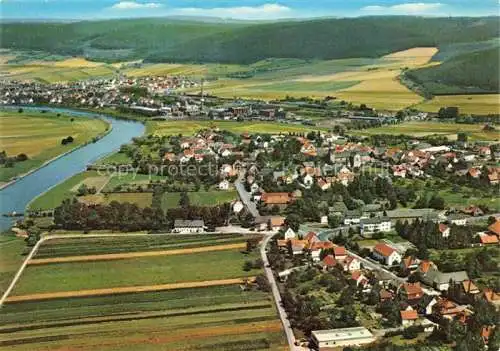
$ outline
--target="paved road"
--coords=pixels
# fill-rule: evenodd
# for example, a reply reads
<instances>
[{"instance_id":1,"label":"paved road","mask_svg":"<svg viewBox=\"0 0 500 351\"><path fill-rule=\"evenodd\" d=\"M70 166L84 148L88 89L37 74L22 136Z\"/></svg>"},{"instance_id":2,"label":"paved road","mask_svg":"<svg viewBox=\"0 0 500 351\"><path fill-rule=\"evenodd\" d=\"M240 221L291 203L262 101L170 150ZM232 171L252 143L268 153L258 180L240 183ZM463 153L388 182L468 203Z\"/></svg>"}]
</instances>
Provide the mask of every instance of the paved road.
<instances>
[{"instance_id":1,"label":"paved road","mask_svg":"<svg viewBox=\"0 0 500 351\"><path fill-rule=\"evenodd\" d=\"M240 198L250 213L257 219L260 215L257 209L256 204L255 202L251 201L251 194L245 190L245 188L243 182L244 172L240 172L239 176L235 182L234 184L238 192Z\"/></svg>"},{"instance_id":2,"label":"paved road","mask_svg":"<svg viewBox=\"0 0 500 351\"><path fill-rule=\"evenodd\" d=\"M261 244L260 249L261 257L264 263L264 270L271 287L271 289L282 324L286 335L290 350L295 351L304 351L310 349L295 345L296 340L289 320L286 312L282 304L281 296L274 276L267 257L266 250L268 244L270 240L276 233L267 234Z\"/></svg>"}]
</instances>

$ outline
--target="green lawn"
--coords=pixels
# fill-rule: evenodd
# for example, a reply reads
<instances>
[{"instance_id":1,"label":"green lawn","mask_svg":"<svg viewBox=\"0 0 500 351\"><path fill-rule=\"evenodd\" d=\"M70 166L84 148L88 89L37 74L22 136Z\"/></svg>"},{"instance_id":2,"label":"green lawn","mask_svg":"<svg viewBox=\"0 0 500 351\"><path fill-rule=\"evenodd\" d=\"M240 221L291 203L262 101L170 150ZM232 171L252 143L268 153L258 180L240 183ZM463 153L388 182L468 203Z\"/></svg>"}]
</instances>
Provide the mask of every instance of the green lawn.
<instances>
[{"instance_id":1,"label":"green lawn","mask_svg":"<svg viewBox=\"0 0 500 351\"><path fill-rule=\"evenodd\" d=\"M0 294L1 296L6 289L25 258L22 254L26 248L26 244L22 238L19 238L13 235L1 234L0 237Z\"/></svg>"},{"instance_id":2,"label":"green lawn","mask_svg":"<svg viewBox=\"0 0 500 351\"><path fill-rule=\"evenodd\" d=\"M102 165L115 164L125 164L127 165L132 163L132 159L129 157L124 153L119 152L115 152L110 155L103 158L96 162L96 164Z\"/></svg>"},{"instance_id":3,"label":"green lawn","mask_svg":"<svg viewBox=\"0 0 500 351\"><path fill-rule=\"evenodd\" d=\"M50 189L46 192L37 197L28 204L28 209L51 209L55 208L61 204L63 200L67 198L71 198L75 196L73 189L76 186L86 179L93 177L97 177L99 173L92 171L87 171L75 175L63 182Z\"/></svg>"},{"instance_id":4,"label":"green lawn","mask_svg":"<svg viewBox=\"0 0 500 351\"><path fill-rule=\"evenodd\" d=\"M89 142L96 136L104 134L109 129L109 124L101 119L73 118L66 116L58 116L54 113L28 112L19 113L15 111L0 111L0 129L2 133L0 140L0 151L5 151L9 157L23 153L27 155L29 159L22 162L15 162L13 167L0 167L0 182L6 182L12 178L26 173L31 170L40 166L45 162L57 156ZM74 139L73 143L66 145L61 145L61 139L71 135Z\"/></svg>"},{"instance_id":5,"label":"green lawn","mask_svg":"<svg viewBox=\"0 0 500 351\"><path fill-rule=\"evenodd\" d=\"M105 261L69 263L65 263L37 266L29 266L23 274L14 291L13 295L47 292L105 288L173 283L191 281L197 281L234 278L254 275L260 271L254 270L247 272L242 270L243 263L250 258L256 258L258 254L250 255L243 254L238 250L220 251L168 256L124 259L115 261Z\"/></svg>"},{"instance_id":6,"label":"green lawn","mask_svg":"<svg viewBox=\"0 0 500 351\"><path fill-rule=\"evenodd\" d=\"M143 208L147 207L151 207L152 203L153 193L149 192L145 192L141 193L116 193L106 194L104 197L105 203L110 204L113 200L121 203L127 202L135 204L140 207Z\"/></svg>"},{"instance_id":7,"label":"green lawn","mask_svg":"<svg viewBox=\"0 0 500 351\"><path fill-rule=\"evenodd\" d=\"M190 200L190 205L203 206L213 206L219 204L230 202L237 199L238 197L237 191L201 191L197 192L188 192L188 196ZM176 192L171 193L164 193L162 200L162 208L165 210L179 207L180 193Z\"/></svg>"}]
</instances>

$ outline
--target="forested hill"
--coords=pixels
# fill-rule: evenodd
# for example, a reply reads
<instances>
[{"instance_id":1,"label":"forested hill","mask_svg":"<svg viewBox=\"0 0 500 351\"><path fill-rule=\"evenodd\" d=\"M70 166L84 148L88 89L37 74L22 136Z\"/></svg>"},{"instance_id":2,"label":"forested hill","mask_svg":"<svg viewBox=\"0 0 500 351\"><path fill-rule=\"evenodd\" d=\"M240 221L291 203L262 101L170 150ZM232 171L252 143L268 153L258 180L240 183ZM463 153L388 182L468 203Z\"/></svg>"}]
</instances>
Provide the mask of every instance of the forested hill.
<instances>
[{"instance_id":1,"label":"forested hill","mask_svg":"<svg viewBox=\"0 0 500 351\"><path fill-rule=\"evenodd\" d=\"M199 62L250 63L267 58L331 59L357 57L376 57L396 51L418 46L439 46L465 42L483 41L499 36L498 17L472 18L373 17L344 19L329 19L268 23L233 22L229 23L183 21L170 19L129 19L101 21L86 21L70 23L1 23L2 38L1 43L2 48L45 51L56 54L84 55L96 59L117 60L142 58L154 62Z\"/></svg>"},{"instance_id":2,"label":"forested hill","mask_svg":"<svg viewBox=\"0 0 500 351\"><path fill-rule=\"evenodd\" d=\"M439 95L473 93L496 93L500 92L499 69L500 55L498 46L496 47L464 53L450 58L446 60L439 65L415 70L406 73L406 76L419 84L429 93L435 95Z\"/></svg>"}]
</instances>

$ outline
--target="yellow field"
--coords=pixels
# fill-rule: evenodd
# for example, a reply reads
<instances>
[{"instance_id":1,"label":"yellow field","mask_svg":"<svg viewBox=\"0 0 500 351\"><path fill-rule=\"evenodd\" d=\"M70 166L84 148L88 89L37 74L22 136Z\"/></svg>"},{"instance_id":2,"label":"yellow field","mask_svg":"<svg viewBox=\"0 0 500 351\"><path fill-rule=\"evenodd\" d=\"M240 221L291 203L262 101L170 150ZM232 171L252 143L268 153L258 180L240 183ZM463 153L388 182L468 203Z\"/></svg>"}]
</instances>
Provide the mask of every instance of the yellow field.
<instances>
[{"instance_id":1,"label":"yellow field","mask_svg":"<svg viewBox=\"0 0 500 351\"><path fill-rule=\"evenodd\" d=\"M441 107L454 106L458 106L461 113L474 114L500 114L500 94L482 94L480 95L459 95L437 96L432 99L433 100L426 101L416 106L419 109L428 112L437 112Z\"/></svg>"},{"instance_id":2,"label":"yellow field","mask_svg":"<svg viewBox=\"0 0 500 351\"><path fill-rule=\"evenodd\" d=\"M259 98L268 99L284 98L286 95L298 97L305 96L318 97L335 96L340 99L359 104L363 103L378 109L398 110L421 102L423 98L400 83L398 78L402 69L418 67L428 65L431 58L437 52L437 48L430 47L428 48L415 48L390 54L381 58L378 64L364 66L356 70L351 70L333 74L307 74L289 79L285 76L279 82L285 85L292 83L298 83L296 88L284 91L280 90L265 89L267 85L276 85L276 80L266 82L256 79L223 79L207 84L207 91L212 94L227 97ZM328 83L355 82L360 81L355 85L341 90L314 89L314 84L308 89L300 89L300 83L310 84L315 83Z\"/></svg>"},{"instance_id":3,"label":"yellow field","mask_svg":"<svg viewBox=\"0 0 500 351\"><path fill-rule=\"evenodd\" d=\"M75 118L72 123L69 117L59 117L42 114L35 114L26 112L20 113L15 111L11 112L0 111L0 128L1 132L0 141L0 150L5 150L8 155L16 155L20 153L24 153L31 157L36 156L50 149L58 149L62 152L71 148L71 146L61 146L61 141L63 137L72 136L75 140L74 144L89 140L92 137L104 132L107 126L104 121L96 119Z\"/></svg>"}]
</instances>

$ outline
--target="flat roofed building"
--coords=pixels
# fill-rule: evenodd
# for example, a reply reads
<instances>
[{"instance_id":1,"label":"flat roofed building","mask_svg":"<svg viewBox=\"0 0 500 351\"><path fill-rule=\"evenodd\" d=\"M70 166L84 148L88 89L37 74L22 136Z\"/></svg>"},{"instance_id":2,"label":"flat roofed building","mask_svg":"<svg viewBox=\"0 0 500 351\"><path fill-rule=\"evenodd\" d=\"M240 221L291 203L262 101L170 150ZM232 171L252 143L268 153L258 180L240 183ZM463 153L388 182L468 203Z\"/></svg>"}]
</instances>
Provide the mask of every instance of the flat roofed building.
<instances>
[{"instance_id":1,"label":"flat roofed building","mask_svg":"<svg viewBox=\"0 0 500 351\"><path fill-rule=\"evenodd\" d=\"M372 333L367 329L363 327L354 327L352 328L347 328L311 331L312 340L319 351L327 351L336 349L339 347L350 346L354 346L372 343L376 339Z\"/></svg>"},{"instance_id":2,"label":"flat roofed building","mask_svg":"<svg viewBox=\"0 0 500 351\"><path fill-rule=\"evenodd\" d=\"M204 232L204 221L202 220L184 220L178 219L174 221L174 227L172 231L172 232L177 233L200 233Z\"/></svg>"}]
</instances>

